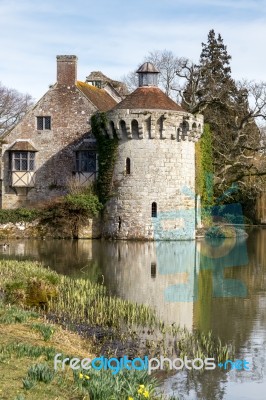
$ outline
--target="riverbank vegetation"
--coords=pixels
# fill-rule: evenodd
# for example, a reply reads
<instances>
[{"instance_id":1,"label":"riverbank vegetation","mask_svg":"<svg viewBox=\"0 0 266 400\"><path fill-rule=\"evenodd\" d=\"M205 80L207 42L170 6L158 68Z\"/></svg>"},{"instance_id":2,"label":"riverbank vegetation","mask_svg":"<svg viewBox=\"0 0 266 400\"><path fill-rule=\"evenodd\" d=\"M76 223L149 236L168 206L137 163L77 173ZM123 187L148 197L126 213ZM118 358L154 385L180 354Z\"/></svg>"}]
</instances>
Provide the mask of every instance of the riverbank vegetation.
<instances>
[{"instance_id":1,"label":"riverbank vegetation","mask_svg":"<svg viewBox=\"0 0 266 400\"><path fill-rule=\"evenodd\" d=\"M75 279L60 275L35 262L5 260L0 260L0 360L3 377L3 387L0 398L11 400L34 399L58 398L63 399L127 399L145 399L144 392L149 394L149 399L163 399L158 391L159 381L143 372L137 371L133 374L121 371L115 378L108 372L93 371L88 374L81 372L73 374L69 368L64 371L53 371L53 358L56 353L61 353L72 358L103 354L107 357L113 356L118 358L127 355L132 358L145 355L154 356L173 356L182 358L186 355L191 358L212 356L217 360L224 360L231 356L228 346L223 346L219 340L215 340L211 334L196 333L192 335L187 330L172 326L165 326L163 322L159 321L154 311L147 306L134 304L115 297L110 297L104 286L82 279Z\"/></svg>"}]
</instances>

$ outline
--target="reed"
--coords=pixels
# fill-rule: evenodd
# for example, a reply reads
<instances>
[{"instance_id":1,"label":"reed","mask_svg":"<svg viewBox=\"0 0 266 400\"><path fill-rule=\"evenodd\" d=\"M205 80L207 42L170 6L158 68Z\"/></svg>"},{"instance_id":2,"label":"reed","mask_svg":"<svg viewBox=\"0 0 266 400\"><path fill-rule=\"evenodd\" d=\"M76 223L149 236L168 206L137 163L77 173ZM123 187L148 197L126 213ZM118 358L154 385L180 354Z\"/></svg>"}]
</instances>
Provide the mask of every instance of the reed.
<instances>
[{"instance_id":1,"label":"reed","mask_svg":"<svg viewBox=\"0 0 266 400\"><path fill-rule=\"evenodd\" d=\"M146 305L138 304L116 297L109 296L105 287L87 279L76 278L60 275L36 262L1 260L0 265L0 290L4 295L5 300L25 307L34 306L46 315L51 316L73 330L78 330L80 325L85 326L88 332L93 332L98 328L102 333L102 338L100 342L94 333L91 338L96 349L100 352L104 351L109 355L117 354L118 349L117 342L124 351L131 351L134 356L146 354L155 357L162 354L167 355L171 354L180 357L186 356L196 358L213 357L219 362L232 357L233 353L231 347L222 344L220 340L213 337L212 333L189 332L187 329L176 326L166 326L156 315L155 311ZM52 328L47 325L36 325L33 327L41 332L45 340L49 340L52 334ZM13 310L13 318L28 318L30 314L15 315Z\"/></svg>"}]
</instances>

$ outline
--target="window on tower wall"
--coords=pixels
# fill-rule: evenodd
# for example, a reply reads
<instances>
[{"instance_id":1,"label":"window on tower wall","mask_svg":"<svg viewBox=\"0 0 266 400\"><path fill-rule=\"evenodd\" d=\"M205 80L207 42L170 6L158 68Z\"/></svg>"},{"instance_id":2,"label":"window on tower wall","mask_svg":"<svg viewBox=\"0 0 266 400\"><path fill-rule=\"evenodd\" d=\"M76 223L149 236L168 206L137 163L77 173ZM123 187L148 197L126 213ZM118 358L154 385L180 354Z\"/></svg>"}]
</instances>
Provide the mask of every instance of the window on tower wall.
<instances>
[{"instance_id":1,"label":"window on tower wall","mask_svg":"<svg viewBox=\"0 0 266 400\"><path fill-rule=\"evenodd\" d=\"M157 203L155 202L153 202L151 208L151 215L154 219L155 218L157 217Z\"/></svg>"},{"instance_id":2,"label":"window on tower wall","mask_svg":"<svg viewBox=\"0 0 266 400\"><path fill-rule=\"evenodd\" d=\"M128 176L131 172L131 163L130 158L127 158L126 161L126 173Z\"/></svg>"},{"instance_id":3,"label":"window on tower wall","mask_svg":"<svg viewBox=\"0 0 266 400\"><path fill-rule=\"evenodd\" d=\"M96 153L91 151L83 150L81 151L76 151L76 171L79 172L92 172L90 173L96 172Z\"/></svg>"}]
</instances>

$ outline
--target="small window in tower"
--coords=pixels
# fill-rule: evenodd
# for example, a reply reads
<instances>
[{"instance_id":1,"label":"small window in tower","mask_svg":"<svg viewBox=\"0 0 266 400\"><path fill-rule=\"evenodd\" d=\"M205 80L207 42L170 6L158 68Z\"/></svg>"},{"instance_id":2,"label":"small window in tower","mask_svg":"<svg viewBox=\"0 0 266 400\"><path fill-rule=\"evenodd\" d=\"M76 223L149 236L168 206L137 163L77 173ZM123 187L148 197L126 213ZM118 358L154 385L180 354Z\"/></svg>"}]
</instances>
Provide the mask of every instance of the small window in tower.
<instances>
[{"instance_id":1,"label":"small window in tower","mask_svg":"<svg viewBox=\"0 0 266 400\"><path fill-rule=\"evenodd\" d=\"M152 203L151 212L151 216L154 218L158 217L157 216L157 203L155 202Z\"/></svg>"},{"instance_id":2,"label":"small window in tower","mask_svg":"<svg viewBox=\"0 0 266 400\"><path fill-rule=\"evenodd\" d=\"M128 176L131 172L131 163L130 158L127 158L126 161L126 173Z\"/></svg>"},{"instance_id":3,"label":"small window in tower","mask_svg":"<svg viewBox=\"0 0 266 400\"><path fill-rule=\"evenodd\" d=\"M37 130L51 130L51 117L49 116L38 116L37 119Z\"/></svg>"}]
</instances>

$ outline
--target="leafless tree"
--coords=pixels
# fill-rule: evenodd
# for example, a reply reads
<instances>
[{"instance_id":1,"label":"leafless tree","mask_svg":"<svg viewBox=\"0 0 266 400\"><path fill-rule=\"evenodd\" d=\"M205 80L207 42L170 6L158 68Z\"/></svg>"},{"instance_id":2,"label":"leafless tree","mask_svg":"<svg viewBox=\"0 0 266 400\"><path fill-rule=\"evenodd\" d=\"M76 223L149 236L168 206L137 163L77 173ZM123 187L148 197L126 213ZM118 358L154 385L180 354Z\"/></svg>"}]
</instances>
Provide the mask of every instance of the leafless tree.
<instances>
[{"instance_id":1,"label":"leafless tree","mask_svg":"<svg viewBox=\"0 0 266 400\"><path fill-rule=\"evenodd\" d=\"M29 109L33 102L32 97L27 94L22 94L15 90L16 89L11 89L4 86L0 83L0 136L2 136L13 128L21 119Z\"/></svg>"}]
</instances>

